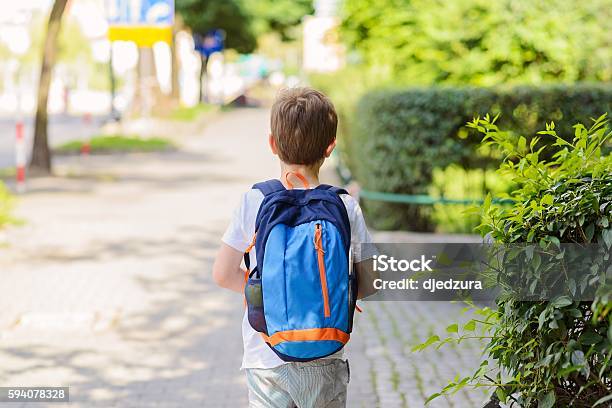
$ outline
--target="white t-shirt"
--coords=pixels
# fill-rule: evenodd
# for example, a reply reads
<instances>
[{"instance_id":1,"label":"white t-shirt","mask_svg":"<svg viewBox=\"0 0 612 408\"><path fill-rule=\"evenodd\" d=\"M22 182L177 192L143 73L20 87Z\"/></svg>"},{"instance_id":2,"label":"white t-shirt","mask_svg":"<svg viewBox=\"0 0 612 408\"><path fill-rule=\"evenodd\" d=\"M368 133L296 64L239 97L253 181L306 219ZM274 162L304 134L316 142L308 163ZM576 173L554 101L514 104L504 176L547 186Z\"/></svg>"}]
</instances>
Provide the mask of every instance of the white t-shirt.
<instances>
[{"instance_id":1,"label":"white t-shirt","mask_svg":"<svg viewBox=\"0 0 612 408\"><path fill-rule=\"evenodd\" d=\"M221 240L226 244L241 252L245 251L251 242L255 231L256 216L264 197L260 190L252 189L244 194L239 205L234 211L231 222ZM285 363L264 342L260 333L256 332L249 324L246 309L242 324L242 330L244 350L242 365L242 369L252 368L267 369L276 367ZM361 255L361 243L371 243L371 237L367 229L360 206L354 198L346 194L341 194L341 198L347 210L351 229L351 247L353 254L353 261L358 262L368 258ZM251 270L256 264L256 256L254 248L251 252ZM342 351L340 351L329 358L342 358Z\"/></svg>"}]
</instances>

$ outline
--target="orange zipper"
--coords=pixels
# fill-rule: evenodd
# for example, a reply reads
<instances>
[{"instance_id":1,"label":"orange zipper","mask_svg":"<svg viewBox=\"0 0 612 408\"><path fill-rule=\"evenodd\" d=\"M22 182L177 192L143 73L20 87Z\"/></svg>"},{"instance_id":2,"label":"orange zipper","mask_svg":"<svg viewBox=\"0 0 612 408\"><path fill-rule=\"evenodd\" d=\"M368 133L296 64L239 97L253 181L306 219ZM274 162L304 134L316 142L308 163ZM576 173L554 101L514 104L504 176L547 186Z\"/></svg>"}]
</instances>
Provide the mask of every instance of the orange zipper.
<instances>
[{"instance_id":1,"label":"orange zipper","mask_svg":"<svg viewBox=\"0 0 612 408\"><path fill-rule=\"evenodd\" d=\"M320 224L316 224L315 228L314 241L315 250L317 251L317 258L320 277L322 288L322 294L324 306L324 315L326 318L330 317L330 313L329 298L326 276L324 257L324 251L322 241L322 230Z\"/></svg>"}]
</instances>

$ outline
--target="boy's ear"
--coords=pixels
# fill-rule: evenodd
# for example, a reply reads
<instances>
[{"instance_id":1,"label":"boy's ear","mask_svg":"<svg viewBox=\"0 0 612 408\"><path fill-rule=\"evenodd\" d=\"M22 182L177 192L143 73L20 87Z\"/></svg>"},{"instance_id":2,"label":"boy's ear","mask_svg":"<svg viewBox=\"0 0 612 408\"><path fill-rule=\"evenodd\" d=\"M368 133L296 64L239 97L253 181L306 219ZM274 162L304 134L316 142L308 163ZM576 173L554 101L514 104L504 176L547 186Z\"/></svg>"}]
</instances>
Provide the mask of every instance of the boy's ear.
<instances>
[{"instance_id":1,"label":"boy's ear","mask_svg":"<svg viewBox=\"0 0 612 408\"><path fill-rule=\"evenodd\" d=\"M336 146L336 139L334 139L330 145L326 148L325 152L325 156L327 159L331 155L333 151Z\"/></svg>"},{"instance_id":2,"label":"boy's ear","mask_svg":"<svg viewBox=\"0 0 612 408\"><path fill-rule=\"evenodd\" d=\"M278 152L275 140L272 134L270 134L269 137L269 145L273 154L278 156Z\"/></svg>"}]
</instances>

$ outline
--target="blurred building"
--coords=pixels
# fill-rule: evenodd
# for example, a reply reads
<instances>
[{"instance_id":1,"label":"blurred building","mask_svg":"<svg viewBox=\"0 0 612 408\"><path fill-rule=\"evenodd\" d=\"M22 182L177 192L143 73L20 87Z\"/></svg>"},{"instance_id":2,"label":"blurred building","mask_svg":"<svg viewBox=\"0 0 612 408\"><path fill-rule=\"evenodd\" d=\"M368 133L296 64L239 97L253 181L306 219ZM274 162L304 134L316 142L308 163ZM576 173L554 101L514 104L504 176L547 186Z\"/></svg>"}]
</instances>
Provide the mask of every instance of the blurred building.
<instances>
[{"instance_id":1,"label":"blurred building","mask_svg":"<svg viewBox=\"0 0 612 408\"><path fill-rule=\"evenodd\" d=\"M340 21L338 17L338 12L340 4L340 0L316 0L314 3L315 11L314 16L307 16L304 18L303 49L303 69L307 72L331 72L336 71L343 67L345 63L345 51L339 40L338 29Z\"/></svg>"}]
</instances>

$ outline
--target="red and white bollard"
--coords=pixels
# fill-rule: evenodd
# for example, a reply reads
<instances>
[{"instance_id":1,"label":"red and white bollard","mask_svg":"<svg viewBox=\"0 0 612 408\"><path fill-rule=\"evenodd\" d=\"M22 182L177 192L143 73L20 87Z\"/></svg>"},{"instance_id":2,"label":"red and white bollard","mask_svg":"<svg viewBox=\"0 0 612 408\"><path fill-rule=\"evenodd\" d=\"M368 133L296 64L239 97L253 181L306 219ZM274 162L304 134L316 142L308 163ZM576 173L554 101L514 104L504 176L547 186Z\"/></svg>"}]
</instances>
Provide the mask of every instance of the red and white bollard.
<instances>
[{"instance_id":1,"label":"red and white bollard","mask_svg":"<svg viewBox=\"0 0 612 408\"><path fill-rule=\"evenodd\" d=\"M84 156L88 156L90 153L91 149L90 142L89 138L86 138L83 143L81 147L81 155ZM83 119L83 124L86 126L91 126L92 122L92 117L91 113L88 112L84 114Z\"/></svg>"},{"instance_id":2,"label":"red and white bollard","mask_svg":"<svg viewBox=\"0 0 612 408\"><path fill-rule=\"evenodd\" d=\"M18 193L24 193L26 188L25 182L26 180L25 168L26 164L26 152L24 132L24 124L22 120L18 120L16 124L16 188Z\"/></svg>"},{"instance_id":3,"label":"red and white bollard","mask_svg":"<svg viewBox=\"0 0 612 408\"><path fill-rule=\"evenodd\" d=\"M90 145L89 140L85 140L81 146L81 155L84 156L89 156L91 150L91 146Z\"/></svg>"}]
</instances>

